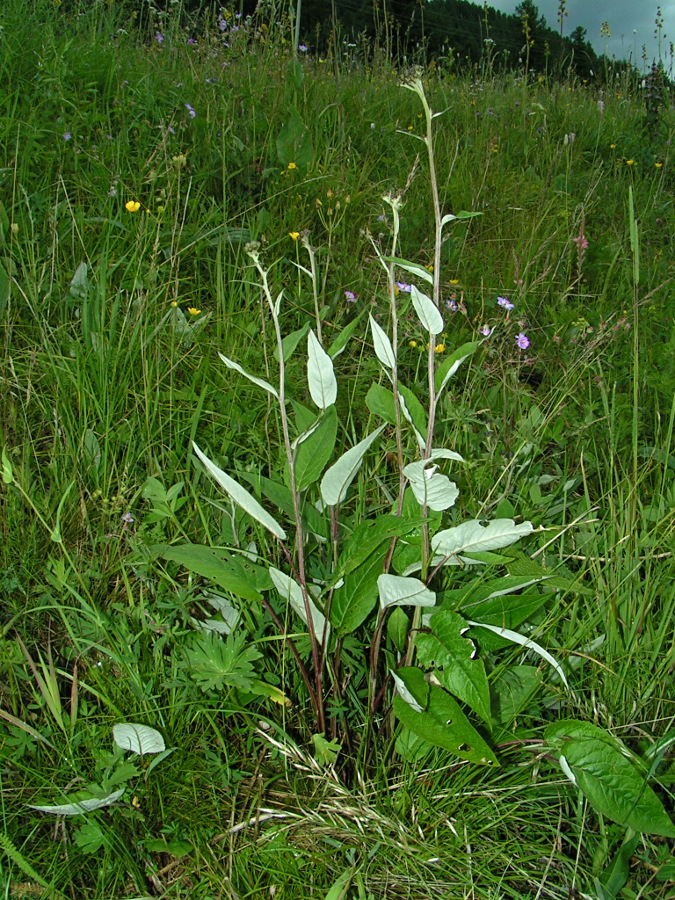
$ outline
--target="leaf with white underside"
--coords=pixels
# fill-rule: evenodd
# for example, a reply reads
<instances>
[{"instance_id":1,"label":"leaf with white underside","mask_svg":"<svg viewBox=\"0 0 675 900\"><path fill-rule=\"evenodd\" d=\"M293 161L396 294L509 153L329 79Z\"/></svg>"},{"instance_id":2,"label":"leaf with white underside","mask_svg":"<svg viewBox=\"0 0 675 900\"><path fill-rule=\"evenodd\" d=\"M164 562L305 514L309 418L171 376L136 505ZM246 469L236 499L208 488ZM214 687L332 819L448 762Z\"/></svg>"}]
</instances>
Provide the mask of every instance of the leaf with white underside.
<instances>
[{"instance_id":1,"label":"leaf with white underside","mask_svg":"<svg viewBox=\"0 0 675 900\"><path fill-rule=\"evenodd\" d=\"M385 425L382 425L355 446L346 452L325 472L321 482L321 496L324 503L329 506L333 506L339 504L346 494L348 488L359 469L367 451L384 429Z\"/></svg>"},{"instance_id":2,"label":"leaf with white underside","mask_svg":"<svg viewBox=\"0 0 675 900\"><path fill-rule=\"evenodd\" d=\"M122 788L102 798L87 796L85 792L80 792L75 795L78 799L66 804L56 805L28 805L31 809L49 814L66 816L79 815L99 809L110 805L122 797L125 792L125 788Z\"/></svg>"},{"instance_id":3,"label":"leaf with white underside","mask_svg":"<svg viewBox=\"0 0 675 900\"><path fill-rule=\"evenodd\" d=\"M239 506L280 540L286 540L286 534L284 530L276 521L258 502L254 497L233 479L213 463L200 449L193 441L193 449L206 468L209 473L231 498Z\"/></svg>"},{"instance_id":4,"label":"leaf with white underside","mask_svg":"<svg viewBox=\"0 0 675 900\"><path fill-rule=\"evenodd\" d=\"M414 309L423 327L432 335L437 335L443 332L444 325L443 320L440 312L432 300L427 296L419 291L415 285L411 285L411 296Z\"/></svg>"},{"instance_id":5,"label":"leaf with white underside","mask_svg":"<svg viewBox=\"0 0 675 900\"><path fill-rule=\"evenodd\" d=\"M484 552L507 547L534 530L531 522L516 524L513 519L504 518L491 521L486 527L478 520L473 520L436 533L431 540L432 551L442 558L448 558L446 563L457 564L460 554Z\"/></svg>"},{"instance_id":6,"label":"leaf with white underside","mask_svg":"<svg viewBox=\"0 0 675 900\"><path fill-rule=\"evenodd\" d=\"M227 367L240 373L250 381L258 386L263 388L277 399L278 399L278 392L273 386L266 381L250 374L243 369L239 364L228 358L219 352L219 356L223 362Z\"/></svg>"},{"instance_id":7,"label":"leaf with white underside","mask_svg":"<svg viewBox=\"0 0 675 900\"><path fill-rule=\"evenodd\" d=\"M392 606L402 606L433 607L436 602L436 595L425 586L419 579L387 574L379 575L377 582L381 610L387 609Z\"/></svg>"},{"instance_id":8,"label":"leaf with white underside","mask_svg":"<svg viewBox=\"0 0 675 900\"><path fill-rule=\"evenodd\" d=\"M315 405L323 410L333 405L337 397L337 383L334 372L332 360L322 347L312 329L308 335L308 362L307 371L310 394Z\"/></svg>"},{"instance_id":9,"label":"leaf with white underside","mask_svg":"<svg viewBox=\"0 0 675 900\"><path fill-rule=\"evenodd\" d=\"M408 688L402 678L401 678L392 670L390 670L390 674L394 682L395 687L398 694L415 712L423 712L424 708L417 700L413 694Z\"/></svg>"},{"instance_id":10,"label":"leaf with white underside","mask_svg":"<svg viewBox=\"0 0 675 900\"><path fill-rule=\"evenodd\" d=\"M302 590L299 584L289 576L274 567L269 567L269 573L276 589L282 598L289 601L292 608L304 623L308 625L306 609ZM330 624L327 624L324 616L310 598L309 605L314 632L320 642L324 641L324 632L328 627L328 636L330 632Z\"/></svg>"},{"instance_id":11,"label":"leaf with white underside","mask_svg":"<svg viewBox=\"0 0 675 900\"><path fill-rule=\"evenodd\" d=\"M559 676L565 687L569 688L565 674L562 668L552 655L531 638L509 629L483 623L472 621L467 622L473 627L484 628L508 640L534 652L551 665L555 670Z\"/></svg>"},{"instance_id":12,"label":"leaf with white underside","mask_svg":"<svg viewBox=\"0 0 675 900\"><path fill-rule=\"evenodd\" d=\"M420 505L425 506L435 511L442 511L454 505L459 493L455 483L446 476L437 472L432 459L423 459L409 464L404 468L403 473L408 480L414 495Z\"/></svg>"},{"instance_id":13,"label":"leaf with white underside","mask_svg":"<svg viewBox=\"0 0 675 900\"><path fill-rule=\"evenodd\" d=\"M113 726L113 738L118 747L136 754L141 755L160 753L165 750L165 743L161 734L154 728L139 723L122 723Z\"/></svg>"},{"instance_id":14,"label":"leaf with white underside","mask_svg":"<svg viewBox=\"0 0 675 900\"><path fill-rule=\"evenodd\" d=\"M386 370L390 373L396 368L396 359L390 339L386 333L371 315L370 322L374 348L377 358Z\"/></svg>"},{"instance_id":15,"label":"leaf with white underside","mask_svg":"<svg viewBox=\"0 0 675 900\"><path fill-rule=\"evenodd\" d=\"M433 276L425 267L418 263L411 262L400 258L393 257L384 257L384 261L387 263L393 263L400 268L407 272L420 278L428 283L428 284L433 285Z\"/></svg>"}]
</instances>

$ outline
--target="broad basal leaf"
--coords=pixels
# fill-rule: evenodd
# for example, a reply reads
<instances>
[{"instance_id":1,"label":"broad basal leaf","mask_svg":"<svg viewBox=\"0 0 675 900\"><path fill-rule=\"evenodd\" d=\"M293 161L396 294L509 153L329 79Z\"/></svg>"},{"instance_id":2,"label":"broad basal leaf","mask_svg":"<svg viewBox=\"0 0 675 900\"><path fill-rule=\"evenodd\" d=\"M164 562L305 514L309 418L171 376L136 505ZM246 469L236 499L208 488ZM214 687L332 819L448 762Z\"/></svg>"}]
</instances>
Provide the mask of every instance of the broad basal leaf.
<instances>
[{"instance_id":1,"label":"broad basal leaf","mask_svg":"<svg viewBox=\"0 0 675 900\"><path fill-rule=\"evenodd\" d=\"M381 574L377 581L381 609L386 609L392 606L400 606L407 605L419 607L430 607L435 605L436 599L435 593L429 590L419 579L387 574Z\"/></svg>"},{"instance_id":2,"label":"broad basal leaf","mask_svg":"<svg viewBox=\"0 0 675 900\"><path fill-rule=\"evenodd\" d=\"M459 494L456 484L446 476L436 471L437 467L431 459L423 459L407 465L403 471L418 502L422 506L426 506L435 511L442 511L453 506Z\"/></svg>"},{"instance_id":3,"label":"broad basal leaf","mask_svg":"<svg viewBox=\"0 0 675 900\"><path fill-rule=\"evenodd\" d=\"M457 564L463 562L460 554L489 551L509 546L533 531L531 522L516 524L513 519L495 519L485 526L478 520L473 520L435 534L431 542L433 552L442 559L446 557L445 564Z\"/></svg>"},{"instance_id":4,"label":"broad basal leaf","mask_svg":"<svg viewBox=\"0 0 675 900\"><path fill-rule=\"evenodd\" d=\"M113 726L113 738L118 747L138 755L161 753L166 749L164 740L160 732L149 726L137 723L121 723Z\"/></svg>"},{"instance_id":5,"label":"broad basal leaf","mask_svg":"<svg viewBox=\"0 0 675 900\"><path fill-rule=\"evenodd\" d=\"M330 406L321 416L317 426L307 438L299 443L295 458L295 467L296 485L298 490L302 490L315 482L323 472L333 453L336 441L338 425L338 417L334 406Z\"/></svg>"},{"instance_id":6,"label":"broad basal leaf","mask_svg":"<svg viewBox=\"0 0 675 900\"><path fill-rule=\"evenodd\" d=\"M163 545L159 550L160 555L165 559L177 562L189 570L209 579L222 588L248 600L257 601L262 599L262 595L257 588L259 580L264 583L267 579L258 577L267 575L265 570L234 554L223 549L192 544L182 545Z\"/></svg>"}]
</instances>

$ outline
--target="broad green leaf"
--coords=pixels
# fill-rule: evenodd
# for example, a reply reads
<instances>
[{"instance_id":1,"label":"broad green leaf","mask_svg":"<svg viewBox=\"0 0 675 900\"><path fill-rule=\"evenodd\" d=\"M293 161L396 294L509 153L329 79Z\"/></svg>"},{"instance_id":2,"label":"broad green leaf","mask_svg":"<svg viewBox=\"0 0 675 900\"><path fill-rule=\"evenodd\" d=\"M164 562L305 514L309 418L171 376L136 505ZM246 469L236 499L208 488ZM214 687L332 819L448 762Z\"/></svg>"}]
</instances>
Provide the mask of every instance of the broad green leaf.
<instances>
[{"instance_id":1,"label":"broad green leaf","mask_svg":"<svg viewBox=\"0 0 675 900\"><path fill-rule=\"evenodd\" d=\"M321 482L321 495L325 504L329 506L337 505L343 500L348 488L359 469L367 451L384 429L384 425L378 428L355 446L342 455L325 473Z\"/></svg>"},{"instance_id":2,"label":"broad green leaf","mask_svg":"<svg viewBox=\"0 0 675 900\"><path fill-rule=\"evenodd\" d=\"M235 555L223 550L194 544L171 546L165 545L160 548L159 553L163 558L179 563L189 570L209 579L223 589L252 602L262 600L262 595L256 587L257 578L252 577L254 573L263 572L262 568L247 561L239 560Z\"/></svg>"},{"instance_id":3,"label":"broad green leaf","mask_svg":"<svg viewBox=\"0 0 675 900\"><path fill-rule=\"evenodd\" d=\"M429 590L419 579L387 574L383 574L378 577L377 583L381 610L384 610L392 606L408 605L418 607L431 607L435 605L436 599L435 593Z\"/></svg>"},{"instance_id":4,"label":"broad green leaf","mask_svg":"<svg viewBox=\"0 0 675 900\"><path fill-rule=\"evenodd\" d=\"M454 565L463 563L461 555L466 552L483 552L507 547L534 531L531 522L524 522L518 525L511 519L495 519L485 526L478 520L472 520L434 534L431 543L433 552L441 557L439 562Z\"/></svg>"},{"instance_id":5,"label":"broad green leaf","mask_svg":"<svg viewBox=\"0 0 675 900\"><path fill-rule=\"evenodd\" d=\"M434 303L429 297L418 290L415 285L411 285L411 295L413 306L420 322L425 329L432 335L437 335L443 332L444 325L442 315Z\"/></svg>"},{"instance_id":6,"label":"broad green leaf","mask_svg":"<svg viewBox=\"0 0 675 900\"><path fill-rule=\"evenodd\" d=\"M355 871L354 867L351 867L342 873L332 885L324 900L344 900L347 896Z\"/></svg>"},{"instance_id":7,"label":"broad green leaf","mask_svg":"<svg viewBox=\"0 0 675 900\"><path fill-rule=\"evenodd\" d=\"M229 368L236 371L241 374L250 381L265 390L277 399L279 399L278 391L270 384L265 380L252 375L244 370L239 364L220 353L218 354L222 362Z\"/></svg>"},{"instance_id":8,"label":"broad green leaf","mask_svg":"<svg viewBox=\"0 0 675 900\"><path fill-rule=\"evenodd\" d=\"M554 668L564 685L569 688L568 681L562 668L552 655L531 638L509 629L486 624L469 620L469 624L474 627L484 628L534 652L547 662Z\"/></svg>"},{"instance_id":9,"label":"broad green leaf","mask_svg":"<svg viewBox=\"0 0 675 900\"><path fill-rule=\"evenodd\" d=\"M161 753L166 749L163 737L156 729L139 723L121 723L113 726L113 738L118 747L138 755Z\"/></svg>"},{"instance_id":10,"label":"broad green leaf","mask_svg":"<svg viewBox=\"0 0 675 900\"><path fill-rule=\"evenodd\" d=\"M647 783L645 773L639 770L634 762L607 740L607 735L576 737L579 732L579 723L573 720L568 723L571 737L566 737L564 730L565 722L558 723L546 731L546 738L554 743L562 766L564 761L576 784L595 810L621 825L631 828L635 831L675 838L675 827L661 800Z\"/></svg>"},{"instance_id":11,"label":"broad green leaf","mask_svg":"<svg viewBox=\"0 0 675 900\"><path fill-rule=\"evenodd\" d=\"M403 653L406 647L410 628L410 620L401 607L395 607L392 611L387 620L387 634L399 653Z\"/></svg>"},{"instance_id":12,"label":"broad green leaf","mask_svg":"<svg viewBox=\"0 0 675 900\"><path fill-rule=\"evenodd\" d=\"M484 721L489 724L491 719L490 700L490 691L483 661L478 658L477 647L465 634L469 629L465 619L456 613L446 610L440 610L431 616L429 623L430 633L422 632L417 634L415 642L420 663L428 668L432 668L441 685L470 707Z\"/></svg>"},{"instance_id":13,"label":"broad green leaf","mask_svg":"<svg viewBox=\"0 0 675 900\"><path fill-rule=\"evenodd\" d=\"M167 840L163 837L161 838L147 839L142 843L146 849L151 852L169 854L177 859L181 858L192 852L193 848L192 844L186 841L174 840Z\"/></svg>"},{"instance_id":14,"label":"broad green leaf","mask_svg":"<svg viewBox=\"0 0 675 900\"><path fill-rule=\"evenodd\" d=\"M393 703L394 712L404 726L421 738L438 747L446 749L460 757L476 764L491 765L499 765L495 755L476 729L471 724L457 702L441 688L432 685L429 694L428 704L424 712L414 710L400 695L395 697ZM404 677L406 687L410 688L408 679ZM401 669L397 673L401 678Z\"/></svg>"},{"instance_id":15,"label":"broad green leaf","mask_svg":"<svg viewBox=\"0 0 675 900\"><path fill-rule=\"evenodd\" d=\"M390 375L396 369L396 356L390 340L386 333L371 315L370 318L370 323L375 353L381 364Z\"/></svg>"},{"instance_id":16,"label":"broad green leaf","mask_svg":"<svg viewBox=\"0 0 675 900\"><path fill-rule=\"evenodd\" d=\"M414 712L424 712L426 703L429 697L425 695L424 707L406 684L403 678L391 669L390 673L394 682L395 687L398 694L411 708ZM395 612L403 611L397 609Z\"/></svg>"},{"instance_id":17,"label":"broad green leaf","mask_svg":"<svg viewBox=\"0 0 675 900\"><path fill-rule=\"evenodd\" d=\"M289 334L282 339L283 360L286 361L291 357L298 344L305 336L310 328L309 323L306 323L303 327ZM274 351L274 357L277 362L279 361L279 350L277 345Z\"/></svg>"},{"instance_id":18,"label":"broad green leaf","mask_svg":"<svg viewBox=\"0 0 675 900\"><path fill-rule=\"evenodd\" d=\"M394 396L391 390L377 383L373 382L368 390L365 399L366 405L368 409L372 414L380 417L390 424L394 425L396 420L395 415Z\"/></svg>"},{"instance_id":19,"label":"broad green leaf","mask_svg":"<svg viewBox=\"0 0 675 900\"><path fill-rule=\"evenodd\" d=\"M345 542L336 569L337 574L343 578L355 569L384 543L389 543L393 537L401 537L419 527L419 521L394 515L382 515L374 519L364 521L360 523L349 538ZM382 562L385 554L382 554Z\"/></svg>"},{"instance_id":20,"label":"broad green leaf","mask_svg":"<svg viewBox=\"0 0 675 900\"><path fill-rule=\"evenodd\" d=\"M314 757L320 765L333 765L337 760L341 747L340 742L336 739L329 741L326 739L323 733L311 735L315 750Z\"/></svg>"},{"instance_id":21,"label":"broad green leaf","mask_svg":"<svg viewBox=\"0 0 675 900\"><path fill-rule=\"evenodd\" d=\"M409 464L405 467L403 471L418 502L422 506L426 506L435 511L442 511L454 505L459 493L456 484L445 475L436 471L436 466L431 459L422 459Z\"/></svg>"},{"instance_id":22,"label":"broad green leaf","mask_svg":"<svg viewBox=\"0 0 675 900\"><path fill-rule=\"evenodd\" d=\"M280 540L286 540L286 532L266 510L240 485L218 467L201 451L197 445L193 442L195 452L208 471L221 487L226 491L233 501Z\"/></svg>"},{"instance_id":23,"label":"broad green leaf","mask_svg":"<svg viewBox=\"0 0 675 900\"><path fill-rule=\"evenodd\" d=\"M269 572L275 587L282 598L288 601L301 620L308 626L308 620L301 586L292 578L274 567L270 566ZM324 632L330 633L330 624L326 622L324 615L316 606L310 597L308 603L312 621L312 626L317 639L322 643L324 639Z\"/></svg>"},{"instance_id":24,"label":"broad green leaf","mask_svg":"<svg viewBox=\"0 0 675 900\"><path fill-rule=\"evenodd\" d=\"M374 553L347 574L341 586L334 590L330 612L330 620L340 637L353 633L368 617L376 605L378 593L377 588L377 579L382 573L384 558L382 553Z\"/></svg>"},{"instance_id":25,"label":"broad green leaf","mask_svg":"<svg viewBox=\"0 0 675 900\"><path fill-rule=\"evenodd\" d=\"M88 291L89 286L88 275L88 267L86 263L82 262L78 266L74 274L70 284L70 295L77 299L84 299Z\"/></svg>"},{"instance_id":26,"label":"broad green leaf","mask_svg":"<svg viewBox=\"0 0 675 900\"><path fill-rule=\"evenodd\" d=\"M309 437L299 444L295 458L295 467L296 485L298 490L302 490L315 482L322 473L333 453L336 441L338 425L338 419L335 407L331 406L321 416L318 425Z\"/></svg>"},{"instance_id":27,"label":"broad green leaf","mask_svg":"<svg viewBox=\"0 0 675 900\"><path fill-rule=\"evenodd\" d=\"M324 351L313 330L308 332L308 361L307 370L309 389L312 399L316 406L323 410L333 405L337 398L337 384L330 356Z\"/></svg>"},{"instance_id":28,"label":"broad green leaf","mask_svg":"<svg viewBox=\"0 0 675 900\"><path fill-rule=\"evenodd\" d=\"M4 484L10 484L14 483L13 468L5 447L2 448L2 476Z\"/></svg>"},{"instance_id":29,"label":"broad green leaf","mask_svg":"<svg viewBox=\"0 0 675 900\"><path fill-rule=\"evenodd\" d=\"M464 361L476 351L483 341L465 343L443 360L437 369L434 376L436 393L437 398L449 380L456 372Z\"/></svg>"},{"instance_id":30,"label":"broad green leaf","mask_svg":"<svg viewBox=\"0 0 675 900\"><path fill-rule=\"evenodd\" d=\"M300 175L304 176L313 160L314 156L310 133L298 111L294 106L289 109L288 117L280 131L276 141L277 156L280 163L286 169L291 162L296 166Z\"/></svg>"},{"instance_id":31,"label":"broad green leaf","mask_svg":"<svg viewBox=\"0 0 675 900\"><path fill-rule=\"evenodd\" d=\"M230 634L224 639L214 633L205 633L195 636L185 649L185 656L190 676L202 691L207 692L232 688L247 692L256 693L256 673L254 665L259 659L261 655L245 633L241 632L235 635Z\"/></svg>"},{"instance_id":32,"label":"broad green leaf","mask_svg":"<svg viewBox=\"0 0 675 900\"><path fill-rule=\"evenodd\" d=\"M287 486L255 473L240 471L239 476L246 480L265 497L287 515L291 520L294 516L292 494ZM301 514L304 527L319 537L324 534L326 529L323 517L311 503L303 502L301 508Z\"/></svg>"},{"instance_id":33,"label":"broad green leaf","mask_svg":"<svg viewBox=\"0 0 675 900\"><path fill-rule=\"evenodd\" d=\"M69 796L70 802L58 805L28 805L30 809L50 814L66 816L79 815L109 806L122 797L125 792L125 787L103 797L92 796L90 791L81 791Z\"/></svg>"},{"instance_id":34,"label":"broad green leaf","mask_svg":"<svg viewBox=\"0 0 675 900\"><path fill-rule=\"evenodd\" d=\"M366 395L366 404L372 413L379 416L391 424L395 424L395 413L394 394L390 389L373 382ZM398 385L401 410L407 421L421 434L422 438L426 441L426 413L422 405L412 391L399 382Z\"/></svg>"}]
</instances>

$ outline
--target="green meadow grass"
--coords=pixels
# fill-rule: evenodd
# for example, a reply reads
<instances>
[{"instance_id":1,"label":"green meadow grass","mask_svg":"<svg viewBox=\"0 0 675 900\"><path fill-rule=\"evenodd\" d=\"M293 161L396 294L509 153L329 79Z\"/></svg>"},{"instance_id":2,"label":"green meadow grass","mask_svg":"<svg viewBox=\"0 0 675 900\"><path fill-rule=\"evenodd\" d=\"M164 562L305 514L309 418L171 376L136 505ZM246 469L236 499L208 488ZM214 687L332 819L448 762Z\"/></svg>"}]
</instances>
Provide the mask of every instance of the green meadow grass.
<instances>
[{"instance_id":1,"label":"green meadow grass","mask_svg":"<svg viewBox=\"0 0 675 900\"><path fill-rule=\"evenodd\" d=\"M622 871L625 830L594 812L545 753L542 727L562 716L593 721L641 753L673 730L675 645L675 306L673 295L672 109L662 109L659 133L647 137L639 90L628 82L598 86L426 68L422 79L436 122L435 160L443 210L481 214L453 224L441 249L443 333L438 358L492 329L438 407L438 439L464 456L456 519L516 516L548 530L523 551L568 579L536 622L537 634L575 680L569 698L553 684L524 709L493 770L467 765L440 750L414 761L383 740L366 759L345 744L335 769L316 760L310 704L291 656L254 605L241 611L268 678L292 699L289 708L236 691L202 691L191 673L190 641L208 608L204 580L157 555L156 545L236 546L243 526L194 462L192 440L254 491L261 477L282 477L281 421L265 393L221 364L218 351L266 380L275 372L274 337L246 244L258 240L275 296L284 289L281 322L285 335L313 320L316 301L327 342L359 316L352 340L337 361L340 453L375 427L364 396L382 374L370 348L367 313L388 322L387 282L375 248L386 254L392 225L383 194L402 192L400 256L428 266L434 261L433 213L419 102L399 85L403 74L381 59L292 58L284 28L241 27L225 47L217 22L166 20L144 31L111 6L71 15L46 4L7 0L2 10L0 124L0 398L4 483L0 491L2 628L0 639L1 887L3 897L172 898L452 898L673 898L672 840L642 834ZM146 757L125 772L110 731L121 720L159 728L173 752L153 767ZM115 778L127 791L120 805L81 817L51 817L30 808L91 784L113 786ZM425 336L408 310L399 320L399 368L407 384L424 385ZM357 672L335 716L357 735L367 693L367 654L356 641L343 647ZM392 484L390 436L357 478L354 504L365 512L384 502L375 484ZM304 356L287 361L290 399L307 403ZM661 792L672 810L672 756L666 749ZM300 234L316 248L315 287L297 266L311 266ZM278 551L259 528L252 536L278 565Z\"/></svg>"}]
</instances>

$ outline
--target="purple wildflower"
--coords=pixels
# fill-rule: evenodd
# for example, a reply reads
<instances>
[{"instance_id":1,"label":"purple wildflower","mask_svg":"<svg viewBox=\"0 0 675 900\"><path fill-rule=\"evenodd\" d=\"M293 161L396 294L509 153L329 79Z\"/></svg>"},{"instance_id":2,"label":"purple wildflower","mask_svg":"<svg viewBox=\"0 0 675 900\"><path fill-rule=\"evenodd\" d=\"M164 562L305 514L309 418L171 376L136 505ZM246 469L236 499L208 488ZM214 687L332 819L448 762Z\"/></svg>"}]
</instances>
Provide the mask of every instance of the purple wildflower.
<instances>
[{"instance_id":1,"label":"purple wildflower","mask_svg":"<svg viewBox=\"0 0 675 900\"><path fill-rule=\"evenodd\" d=\"M303 53L307 53L308 49L307 45L303 44L299 44L297 50Z\"/></svg>"},{"instance_id":2,"label":"purple wildflower","mask_svg":"<svg viewBox=\"0 0 675 900\"><path fill-rule=\"evenodd\" d=\"M458 306L457 302L453 299L447 299L445 302L446 309L451 310L449 311L455 312L458 310Z\"/></svg>"},{"instance_id":3,"label":"purple wildflower","mask_svg":"<svg viewBox=\"0 0 675 900\"><path fill-rule=\"evenodd\" d=\"M196 112L194 109L189 103L185 103L185 107L188 111L190 118L195 118L196 116Z\"/></svg>"},{"instance_id":4,"label":"purple wildflower","mask_svg":"<svg viewBox=\"0 0 675 900\"><path fill-rule=\"evenodd\" d=\"M480 329L480 333L486 337L489 337L492 331L492 330L489 325L485 325Z\"/></svg>"},{"instance_id":5,"label":"purple wildflower","mask_svg":"<svg viewBox=\"0 0 675 900\"><path fill-rule=\"evenodd\" d=\"M514 304L504 297L497 297L497 304L504 308L508 311L514 309Z\"/></svg>"},{"instance_id":6,"label":"purple wildflower","mask_svg":"<svg viewBox=\"0 0 675 900\"><path fill-rule=\"evenodd\" d=\"M353 291L345 290L344 294L346 301L352 303L356 301L356 295Z\"/></svg>"},{"instance_id":7,"label":"purple wildflower","mask_svg":"<svg viewBox=\"0 0 675 900\"><path fill-rule=\"evenodd\" d=\"M135 520L131 513L127 512L123 514L121 518L123 522L128 523L133 523Z\"/></svg>"},{"instance_id":8,"label":"purple wildflower","mask_svg":"<svg viewBox=\"0 0 675 900\"><path fill-rule=\"evenodd\" d=\"M516 339L516 343L519 349L523 350L527 349L530 345L530 339L522 332L517 335Z\"/></svg>"},{"instance_id":9,"label":"purple wildflower","mask_svg":"<svg viewBox=\"0 0 675 900\"><path fill-rule=\"evenodd\" d=\"M161 32L157 32L155 35L155 39L157 43L161 45L164 41L165 40L164 36Z\"/></svg>"},{"instance_id":10,"label":"purple wildflower","mask_svg":"<svg viewBox=\"0 0 675 900\"><path fill-rule=\"evenodd\" d=\"M402 292L411 292L411 285L406 283L400 282L396 282L396 287Z\"/></svg>"},{"instance_id":11,"label":"purple wildflower","mask_svg":"<svg viewBox=\"0 0 675 900\"><path fill-rule=\"evenodd\" d=\"M63 135L63 140L66 141L70 141L72 137L72 133L70 132L65 132Z\"/></svg>"},{"instance_id":12,"label":"purple wildflower","mask_svg":"<svg viewBox=\"0 0 675 900\"><path fill-rule=\"evenodd\" d=\"M187 44L190 45L194 45L198 42L192 37L191 37L187 40Z\"/></svg>"}]
</instances>

